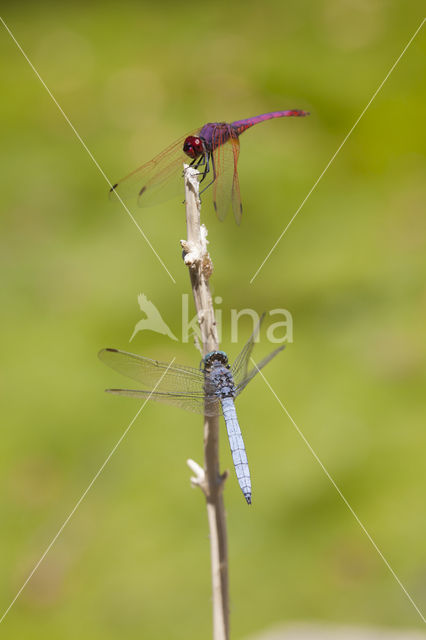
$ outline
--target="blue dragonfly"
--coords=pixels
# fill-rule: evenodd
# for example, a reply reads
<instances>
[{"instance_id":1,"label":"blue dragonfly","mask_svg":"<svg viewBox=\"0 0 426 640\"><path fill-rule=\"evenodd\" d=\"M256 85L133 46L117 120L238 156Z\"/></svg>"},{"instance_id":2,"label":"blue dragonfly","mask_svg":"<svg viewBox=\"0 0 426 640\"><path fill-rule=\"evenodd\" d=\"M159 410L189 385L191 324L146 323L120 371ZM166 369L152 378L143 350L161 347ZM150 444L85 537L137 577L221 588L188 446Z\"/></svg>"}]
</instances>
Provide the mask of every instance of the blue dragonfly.
<instances>
[{"instance_id":1,"label":"blue dragonfly","mask_svg":"<svg viewBox=\"0 0 426 640\"><path fill-rule=\"evenodd\" d=\"M250 504L252 495L250 474L245 447L235 410L234 401L241 393L256 374L261 369L285 347L281 345L252 368L248 367L256 337L265 314L263 314L252 335L231 367L226 353L222 351L212 351L204 356L199 369L178 365L171 365L138 355L110 348L101 350L98 355L103 362L120 373L156 391L141 389L106 389L108 393L149 399L180 407L193 412L210 416L224 415L234 467L240 487L248 504Z\"/></svg>"}]
</instances>

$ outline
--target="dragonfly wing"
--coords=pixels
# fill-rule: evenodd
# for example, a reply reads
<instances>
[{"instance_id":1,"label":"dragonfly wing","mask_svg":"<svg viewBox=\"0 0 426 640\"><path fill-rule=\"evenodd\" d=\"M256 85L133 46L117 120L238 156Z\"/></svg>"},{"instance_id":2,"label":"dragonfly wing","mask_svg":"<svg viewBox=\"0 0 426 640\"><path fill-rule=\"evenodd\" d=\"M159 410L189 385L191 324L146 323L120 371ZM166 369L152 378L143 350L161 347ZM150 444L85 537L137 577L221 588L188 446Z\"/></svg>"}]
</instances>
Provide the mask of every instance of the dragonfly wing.
<instances>
[{"instance_id":1,"label":"dragonfly wing","mask_svg":"<svg viewBox=\"0 0 426 640\"><path fill-rule=\"evenodd\" d=\"M210 416L216 416L222 414L222 408L218 399L205 399L204 395L176 393L153 392L141 390L121 389L107 389L106 392L116 395L121 395L156 401L161 403L178 407L194 413L203 414Z\"/></svg>"},{"instance_id":2,"label":"dragonfly wing","mask_svg":"<svg viewBox=\"0 0 426 640\"><path fill-rule=\"evenodd\" d=\"M213 151L213 157L214 167L216 174L216 179L213 184L213 202L216 213L219 219L223 221L227 214L232 200L232 204L237 222L241 220L241 204L238 177L237 166L239 154L239 141L236 133L230 128L222 128L215 132L215 147Z\"/></svg>"},{"instance_id":3,"label":"dragonfly wing","mask_svg":"<svg viewBox=\"0 0 426 640\"><path fill-rule=\"evenodd\" d=\"M237 386L245 379L248 373L248 368L251 354L262 323L265 317L265 313L263 313L251 336L234 362L232 366L232 371L234 382Z\"/></svg>"},{"instance_id":4,"label":"dragonfly wing","mask_svg":"<svg viewBox=\"0 0 426 640\"><path fill-rule=\"evenodd\" d=\"M244 390L247 385L260 370L269 362L280 352L285 348L285 345L282 345L267 356L256 365L237 386L236 393L237 396Z\"/></svg>"},{"instance_id":5,"label":"dragonfly wing","mask_svg":"<svg viewBox=\"0 0 426 640\"><path fill-rule=\"evenodd\" d=\"M106 364L123 375L133 379L150 389L156 388L156 392L176 394L198 395L204 398L204 376L201 370L190 367L186 367L179 365L172 365L147 358L134 354L114 349L103 349L98 353L99 358Z\"/></svg>"},{"instance_id":6,"label":"dragonfly wing","mask_svg":"<svg viewBox=\"0 0 426 640\"><path fill-rule=\"evenodd\" d=\"M184 192L182 175L184 162L189 163L191 159L183 152L183 147L186 137L192 135L197 135L199 128L194 131L180 138L148 162L139 167L113 185L111 191L111 197L115 198L115 192L124 201L137 203L143 207L166 201Z\"/></svg>"},{"instance_id":7,"label":"dragonfly wing","mask_svg":"<svg viewBox=\"0 0 426 640\"><path fill-rule=\"evenodd\" d=\"M175 366L143 357L138 355L114 349L103 349L98 354L100 359L106 364L118 372L156 390L107 389L109 393L149 399L180 407L193 412L213 416L220 415L222 410L220 403L215 396L206 397L204 389L204 374L198 369L179 365Z\"/></svg>"},{"instance_id":8,"label":"dragonfly wing","mask_svg":"<svg viewBox=\"0 0 426 640\"><path fill-rule=\"evenodd\" d=\"M241 221L242 213L242 206L239 183L239 178L237 168L237 164L239 153L239 140L235 139L237 144L233 143L234 161L234 169L232 191L232 206L236 223L239 225Z\"/></svg>"}]
</instances>

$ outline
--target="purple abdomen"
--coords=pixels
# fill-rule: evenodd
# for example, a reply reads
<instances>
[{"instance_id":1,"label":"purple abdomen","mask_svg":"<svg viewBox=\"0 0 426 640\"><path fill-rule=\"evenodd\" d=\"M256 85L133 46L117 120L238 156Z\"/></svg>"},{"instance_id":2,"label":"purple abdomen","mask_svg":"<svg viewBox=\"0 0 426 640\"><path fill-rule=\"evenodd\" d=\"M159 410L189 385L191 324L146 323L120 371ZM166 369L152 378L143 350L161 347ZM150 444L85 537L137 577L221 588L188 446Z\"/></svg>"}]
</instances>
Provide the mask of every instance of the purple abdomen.
<instances>
[{"instance_id":1,"label":"purple abdomen","mask_svg":"<svg viewBox=\"0 0 426 640\"><path fill-rule=\"evenodd\" d=\"M207 123L201 128L198 134L205 142L210 153L213 150L226 142L232 137L236 137L249 128L256 124L270 119L284 117L297 117L309 115L308 112L301 110L287 110L285 111L277 111L259 115L254 117L232 122L231 124L223 122L219 123Z\"/></svg>"},{"instance_id":2,"label":"purple abdomen","mask_svg":"<svg viewBox=\"0 0 426 640\"><path fill-rule=\"evenodd\" d=\"M238 134L239 135L247 129L255 125L256 124L270 119L284 117L299 117L309 115L309 113L305 111L295 109L297 110L291 110L271 112L259 115L254 117L232 122L231 125Z\"/></svg>"}]
</instances>

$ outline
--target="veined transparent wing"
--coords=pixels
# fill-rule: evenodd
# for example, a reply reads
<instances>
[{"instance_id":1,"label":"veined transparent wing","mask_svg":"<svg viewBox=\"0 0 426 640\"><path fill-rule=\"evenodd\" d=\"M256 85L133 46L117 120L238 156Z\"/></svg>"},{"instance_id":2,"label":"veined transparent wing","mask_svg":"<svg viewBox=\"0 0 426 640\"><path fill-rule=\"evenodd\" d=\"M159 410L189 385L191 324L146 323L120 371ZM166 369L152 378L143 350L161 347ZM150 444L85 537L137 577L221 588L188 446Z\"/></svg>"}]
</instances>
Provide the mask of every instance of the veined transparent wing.
<instances>
[{"instance_id":1,"label":"veined transparent wing","mask_svg":"<svg viewBox=\"0 0 426 640\"><path fill-rule=\"evenodd\" d=\"M133 397L159 402L165 404L178 407L194 413L203 414L210 416L218 416L222 414L222 409L220 401L216 398L209 398L196 394L175 393L153 392L141 390L121 389L106 389L108 393Z\"/></svg>"},{"instance_id":2,"label":"veined transparent wing","mask_svg":"<svg viewBox=\"0 0 426 640\"><path fill-rule=\"evenodd\" d=\"M145 387L148 391L154 388L161 378L161 381L156 388L156 392L169 393L176 393L192 395L198 395L204 398L204 377L202 371L191 367L187 367L158 361L115 349L103 349L98 354L99 358L106 364L123 375L137 381Z\"/></svg>"},{"instance_id":3,"label":"veined transparent wing","mask_svg":"<svg viewBox=\"0 0 426 640\"><path fill-rule=\"evenodd\" d=\"M123 395L148 399L179 407L197 413L204 413L212 416L221 414L221 405L216 397L205 397L204 386L204 375L201 370L190 367L161 362L130 353L114 349L103 349L98 354L100 359L106 364L123 375L135 380L148 388L144 389L107 389L107 392L119 395Z\"/></svg>"},{"instance_id":4,"label":"veined transparent wing","mask_svg":"<svg viewBox=\"0 0 426 640\"><path fill-rule=\"evenodd\" d=\"M115 199L114 192L118 194L123 201L133 203L137 202L139 206L143 207L164 202L180 194L183 196L184 185L182 175L184 162L189 163L190 159L183 151L184 142L187 136L198 135L200 128L180 138L148 162L142 165L117 182L111 189L111 197Z\"/></svg>"},{"instance_id":5,"label":"veined transparent wing","mask_svg":"<svg viewBox=\"0 0 426 640\"><path fill-rule=\"evenodd\" d=\"M229 125L227 130L218 128L214 133L215 145L213 152L213 161L215 166L216 178L213 184L213 202L215 210L219 219L223 221L226 216L231 203L233 209L236 222L240 225L242 210L241 199L239 185L237 166L240 148L238 136ZM228 139L222 143L220 138Z\"/></svg>"},{"instance_id":6,"label":"veined transparent wing","mask_svg":"<svg viewBox=\"0 0 426 640\"><path fill-rule=\"evenodd\" d=\"M251 370L246 376L236 387L236 394L237 396L244 390L247 385L260 370L268 363L280 352L285 348L285 345L282 345L267 356L263 359L254 367Z\"/></svg>"},{"instance_id":7,"label":"veined transparent wing","mask_svg":"<svg viewBox=\"0 0 426 640\"><path fill-rule=\"evenodd\" d=\"M260 330L261 325L266 315L267 314L263 313L258 323L255 327L251 336L235 360L232 366L232 372L235 385L237 386L247 377L250 358L255 342Z\"/></svg>"}]
</instances>

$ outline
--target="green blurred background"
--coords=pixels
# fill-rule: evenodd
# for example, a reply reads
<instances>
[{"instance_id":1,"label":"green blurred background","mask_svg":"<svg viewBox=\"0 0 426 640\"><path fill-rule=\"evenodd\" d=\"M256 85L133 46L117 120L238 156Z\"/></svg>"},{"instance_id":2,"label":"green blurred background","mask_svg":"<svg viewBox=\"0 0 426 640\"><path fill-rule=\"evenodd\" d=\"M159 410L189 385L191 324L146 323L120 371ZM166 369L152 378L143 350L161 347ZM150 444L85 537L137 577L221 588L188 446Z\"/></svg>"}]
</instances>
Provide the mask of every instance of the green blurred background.
<instances>
[{"instance_id":1,"label":"green blurred background","mask_svg":"<svg viewBox=\"0 0 426 640\"><path fill-rule=\"evenodd\" d=\"M424 32L417 37L253 284L249 280L422 20L422 2L218 2L204 4L155 2L4 4L3 17L109 178L115 181L191 129L208 121L235 120L276 109L301 108L311 110L311 118L270 121L250 130L241 138L240 181L245 213L240 229L231 218L217 222L208 196L203 209L214 266L212 293L223 298L223 346L233 358L252 330L248 318L240 324L239 345L230 343L230 309L289 309L294 319L294 342L265 370L268 380L420 608L426 609L425 416L426 225L425 221ZM174 285L120 205L108 200L106 183L4 28L1 33L2 197L2 443L0 449L1 523L0 586L1 612L6 608L140 406L137 400L105 396L103 388L127 383L97 360L97 350L111 345L165 360L172 358L197 366L200 357L192 344L181 344L147 330L128 343L135 324L141 317L136 294L146 293L178 336L181 330L181 294L191 292L178 241L185 236L184 209L179 200L150 209L131 209L176 280ZM159 405L147 406L0 627L2 638L186 639L211 637L211 601L208 529L202 494L190 489L186 457L202 461L201 418ZM232 637L241 638L283 621L298 620L421 628L418 615L260 377L240 399L238 409L252 470L254 504L248 509L232 474L225 492L229 532ZM232 466L227 442L222 436L222 467ZM256 356L271 350L264 335Z\"/></svg>"}]
</instances>

